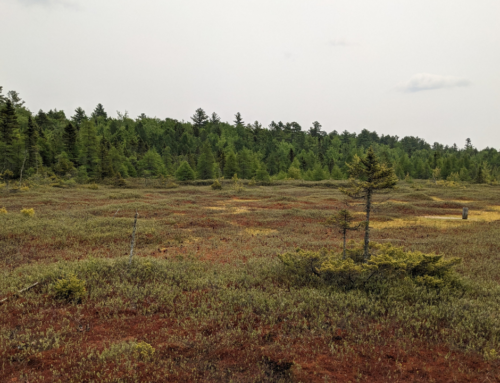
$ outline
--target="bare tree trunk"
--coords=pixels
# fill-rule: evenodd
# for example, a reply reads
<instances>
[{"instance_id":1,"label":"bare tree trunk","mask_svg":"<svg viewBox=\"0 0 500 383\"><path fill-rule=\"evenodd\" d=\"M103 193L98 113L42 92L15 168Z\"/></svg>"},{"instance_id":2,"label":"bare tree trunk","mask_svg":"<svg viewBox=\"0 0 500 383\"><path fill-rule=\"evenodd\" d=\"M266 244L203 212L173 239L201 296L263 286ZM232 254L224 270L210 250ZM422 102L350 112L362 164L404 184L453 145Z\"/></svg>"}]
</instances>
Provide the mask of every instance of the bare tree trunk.
<instances>
[{"instance_id":1,"label":"bare tree trunk","mask_svg":"<svg viewBox=\"0 0 500 383\"><path fill-rule=\"evenodd\" d=\"M129 264L131 264L134 250L135 242L135 237L137 224L138 212L136 209L136 211L133 230L131 242L131 247L129 259Z\"/></svg>"},{"instance_id":2,"label":"bare tree trunk","mask_svg":"<svg viewBox=\"0 0 500 383\"><path fill-rule=\"evenodd\" d=\"M371 208L372 190L368 190L367 192L366 203L366 225L365 229L364 248L364 260L366 261L370 258L369 249L369 245L370 229L369 225L370 215Z\"/></svg>"},{"instance_id":3,"label":"bare tree trunk","mask_svg":"<svg viewBox=\"0 0 500 383\"><path fill-rule=\"evenodd\" d=\"M27 156L27 150L25 150L25 154L21 170L20 171L20 176L19 187L23 186L22 185L22 177L25 164L25 163Z\"/></svg>"}]
</instances>

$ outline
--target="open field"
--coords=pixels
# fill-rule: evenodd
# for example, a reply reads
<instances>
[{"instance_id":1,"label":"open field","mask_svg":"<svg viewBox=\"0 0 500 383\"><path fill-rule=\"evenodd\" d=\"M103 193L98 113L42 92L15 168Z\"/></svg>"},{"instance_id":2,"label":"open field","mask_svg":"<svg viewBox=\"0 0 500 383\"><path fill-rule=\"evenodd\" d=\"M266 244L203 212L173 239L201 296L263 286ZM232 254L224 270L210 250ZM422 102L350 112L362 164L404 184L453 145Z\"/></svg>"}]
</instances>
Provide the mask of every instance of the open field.
<instances>
[{"instance_id":1,"label":"open field","mask_svg":"<svg viewBox=\"0 0 500 383\"><path fill-rule=\"evenodd\" d=\"M500 381L500 187L483 185L458 188L442 188L422 183L400 184L397 190L376 197L372 225L372 241L390 242L408 249L463 258L457 269L466 287L462 291L418 289L405 283L379 291L339 290L307 284L295 285L276 255L299 248L317 250L324 247L342 250L340 233L324 225L327 217L345 206L345 197L334 187L304 187L302 183L284 182L280 185L247 187L239 193L227 187L217 192L206 186L184 186L174 189L114 189L100 186L98 190L41 187L0 196L0 206L9 212L0 216L0 299L10 297L0 307L0 382L133 381L341 382L453 382ZM86 283L87 294L80 304L55 300L50 294L53 281L73 273ZM132 265L127 265L135 210L139 212L136 249ZM137 342L145 342L155 349L149 354L136 354ZM363 205L351 200L349 207L361 221ZM36 282L40 284L17 297L10 295ZM22 208L33 208L36 216L29 218L19 213ZM463 206L469 207L469 221L459 220ZM349 238L360 241L363 233L351 231Z\"/></svg>"}]
</instances>

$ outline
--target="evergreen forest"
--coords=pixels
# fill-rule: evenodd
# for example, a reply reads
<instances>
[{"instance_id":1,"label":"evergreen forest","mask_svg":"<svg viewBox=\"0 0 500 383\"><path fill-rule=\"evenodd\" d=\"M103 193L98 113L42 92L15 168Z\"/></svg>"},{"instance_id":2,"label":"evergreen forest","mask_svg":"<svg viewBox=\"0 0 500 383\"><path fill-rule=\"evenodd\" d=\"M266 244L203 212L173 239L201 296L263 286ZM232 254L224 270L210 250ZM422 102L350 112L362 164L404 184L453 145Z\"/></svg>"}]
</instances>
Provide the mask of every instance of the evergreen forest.
<instances>
[{"instance_id":1,"label":"evergreen forest","mask_svg":"<svg viewBox=\"0 0 500 383\"><path fill-rule=\"evenodd\" d=\"M495 183L500 175L500 154L493 148L477 150L468 138L463 146L447 146L436 142L431 144L416 136L399 137L362 130L359 134L333 130L328 134L317 120L309 127L303 127L295 122L272 122L266 127L257 121L248 123L240 113L236 113L232 122L223 122L215 112L210 114L198 108L187 122L169 118L163 120L142 114L133 120L125 111L112 118L101 103L89 114L79 106L70 117L61 110L31 112L16 91L10 91L4 95L0 86L0 172L5 180L36 175L65 177L79 183L98 182L107 178L143 177L147 178L174 177L180 181L199 179L230 178L237 174L238 178L265 181L273 179L299 179L313 181L347 178L347 165L357 153L361 157L370 146L383 161L391 166L400 179L426 179L458 182Z\"/></svg>"}]
</instances>

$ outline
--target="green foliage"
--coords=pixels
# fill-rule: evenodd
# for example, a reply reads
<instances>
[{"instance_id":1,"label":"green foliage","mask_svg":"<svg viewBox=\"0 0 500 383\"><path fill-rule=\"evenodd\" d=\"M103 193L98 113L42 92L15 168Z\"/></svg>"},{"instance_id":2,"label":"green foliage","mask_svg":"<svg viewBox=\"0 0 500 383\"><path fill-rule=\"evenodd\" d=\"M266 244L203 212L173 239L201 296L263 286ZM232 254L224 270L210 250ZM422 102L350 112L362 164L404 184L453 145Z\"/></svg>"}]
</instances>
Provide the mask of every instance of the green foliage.
<instances>
[{"instance_id":1,"label":"green foliage","mask_svg":"<svg viewBox=\"0 0 500 383\"><path fill-rule=\"evenodd\" d=\"M256 171L255 180L265 183L269 183L271 180L270 176L266 168L265 169L265 165L262 164Z\"/></svg>"},{"instance_id":2,"label":"green foliage","mask_svg":"<svg viewBox=\"0 0 500 383\"><path fill-rule=\"evenodd\" d=\"M217 178L211 186L212 190L221 190L222 188L222 186L218 179Z\"/></svg>"},{"instance_id":3,"label":"green foliage","mask_svg":"<svg viewBox=\"0 0 500 383\"><path fill-rule=\"evenodd\" d=\"M350 176L349 181L349 187L339 189L345 194L353 198L365 199L366 222L365 227L364 250L364 257L366 261L370 257L369 250L370 216L371 210L372 198L374 193L381 190L394 188L398 180L393 169L386 164L380 162L372 147L370 147L364 157L360 157L355 155L353 160L348 166Z\"/></svg>"},{"instance_id":4,"label":"green foliage","mask_svg":"<svg viewBox=\"0 0 500 383\"><path fill-rule=\"evenodd\" d=\"M73 273L67 277L56 280L51 286L50 290L53 297L56 299L64 300L70 302L81 302L86 294L85 281L79 280Z\"/></svg>"},{"instance_id":5,"label":"green foliage","mask_svg":"<svg viewBox=\"0 0 500 383\"><path fill-rule=\"evenodd\" d=\"M396 247L391 244L371 245L375 252L367 262L362 261L363 248L359 248L348 251L347 258L324 249L320 251L307 251L299 249L295 252L283 253L279 257L291 275L296 275L309 280L313 277L317 277L326 284L348 289L355 288L374 288L375 284L394 282L407 278L411 279L416 284L434 288L440 288L446 286L458 286L458 277L451 269L461 261L457 258L446 260L441 256L432 254L428 255L420 252L407 252L401 247Z\"/></svg>"},{"instance_id":6,"label":"green foliage","mask_svg":"<svg viewBox=\"0 0 500 383\"><path fill-rule=\"evenodd\" d=\"M321 181L329 178L328 175L328 174L322 167L320 163L316 163L316 164L313 169L310 176L311 180L316 181Z\"/></svg>"},{"instance_id":7,"label":"green foliage","mask_svg":"<svg viewBox=\"0 0 500 383\"><path fill-rule=\"evenodd\" d=\"M225 178L229 179L233 177L233 175L239 172L239 168L236 156L234 152L235 151L230 150L225 156L225 160L224 173Z\"/></svg>"},{"instance_id":8,"label":"green foliage","mask_svg":"<svg viewBox=\"0 0 500 383\"><path fill-rule=\"evenodd\" d=\"M203 180L208 179L214 179L214 157L211 149L209 141L205 141L202 147L200 156L198 160L197 170L198 172L198 178Z\"/></svg>"},{"instance_id":9,"label":"green foliage","mask_svg":"<svg viewBox=\"0 0 500 383\"><path fill-rule=\"evenodd\" d=\"M187 161L183 161L180 165L176 172L176 177L179 181L183 181L194 180L195 178L195 174L193 170Z\"/></svg>"},{"instance_id":10,"label":"green foliage","mask_svg":"<svg viewBox=\"0 0 500 383\"><path fill-rule=\"evenodd\" d=\"M150 176L157 177L161 175L166 175L166 169L161 157L154 148L149 150L148 150L139 162L138 167L140 170L141 175L146 176Z\"/></svg>"}]
</instances>

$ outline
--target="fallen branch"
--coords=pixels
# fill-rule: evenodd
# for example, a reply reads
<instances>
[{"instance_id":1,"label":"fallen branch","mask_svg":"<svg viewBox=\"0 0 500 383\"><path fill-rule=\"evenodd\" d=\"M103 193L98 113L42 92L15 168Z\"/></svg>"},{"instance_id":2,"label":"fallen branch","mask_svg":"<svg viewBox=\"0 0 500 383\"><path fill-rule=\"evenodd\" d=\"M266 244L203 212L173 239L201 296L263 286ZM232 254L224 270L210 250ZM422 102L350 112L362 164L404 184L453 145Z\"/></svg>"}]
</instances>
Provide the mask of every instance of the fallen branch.
<instances>
[{"instance_id":1,"label":"fallen branch","mask_svg":"<svg viewBox=\"0 0 500 383\"><path fill-rule=\"evenodd\" d=\"M27 291L36 286L40 283L38 282L35 283L19 291L11 296L5 298L1 300L0 299L0 304L2 304L8 300L9 298L14 297L26 291Z\"/></svg>"}]
</instances>

